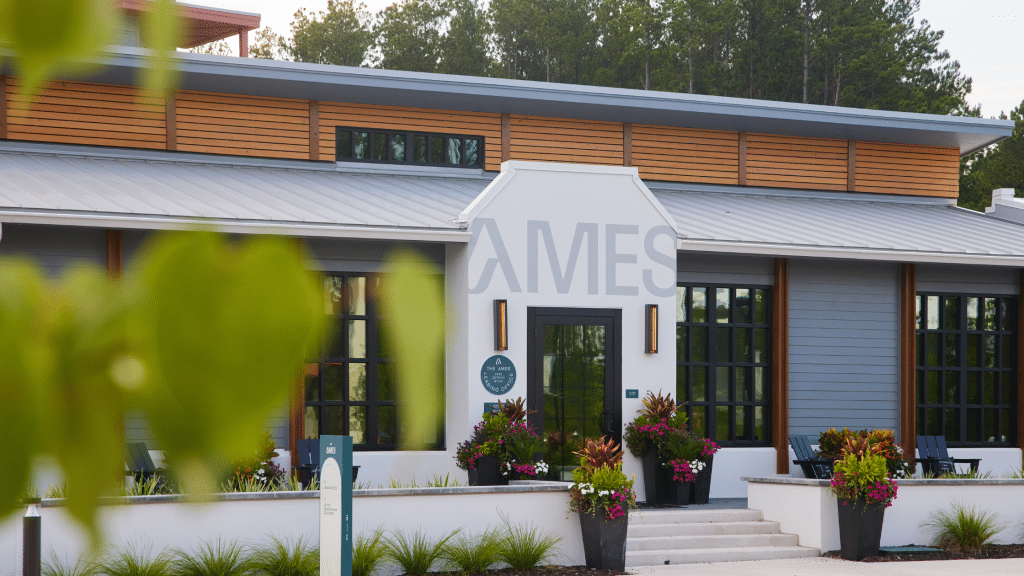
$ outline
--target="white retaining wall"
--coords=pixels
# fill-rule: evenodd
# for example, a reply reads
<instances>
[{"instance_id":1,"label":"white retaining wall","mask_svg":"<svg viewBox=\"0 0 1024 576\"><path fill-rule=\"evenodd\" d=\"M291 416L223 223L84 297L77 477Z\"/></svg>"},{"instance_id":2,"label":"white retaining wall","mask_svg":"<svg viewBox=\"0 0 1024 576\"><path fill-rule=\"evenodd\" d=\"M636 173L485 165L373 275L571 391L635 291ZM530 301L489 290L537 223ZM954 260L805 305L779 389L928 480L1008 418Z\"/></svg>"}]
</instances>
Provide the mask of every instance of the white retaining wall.
<instances>
[{"instance_id":1,"label":"white retaining wall","mask_svg":"<svg viewBox=\"0 0 1024 576\"><path fill-rule=\"evenodd\" d=\"M951 509L954 502L999 514L1006 528L995 537L994 544L1019 543L1024 541L1021 524L1024 519L1024 480L999 479L929 480L912 479L898 481L897 499L885 512L881 544L885 546L926 545L932 541L933 532L923 525L935 511ZM829 481L776 476L763 478L748 478L748 507L762 511L766 520L781 522L781 532L799 535L799 545L818 548L824 551L839 550L839 539L837 503L829 488Z\"/></svg>"},{"instance_id":2,"label":"white retaining wall","mask_svg":"<svg viewBox=\"0 0 1024 576\"><path fill-rule=\"evenodd\" d=\"M433 536L446 534L458 528L472 534L501 525L504 517L514 524L532 523L534 527L562 537L553 564L578 565L584 563L578 516L568 514L568 484L527 485L502 487L429 488L396 490L358 490L353 497L354 535L380 528L408 531L423 529ZM134 497L129 504L104 506L101 510L101 524L109 544L116 546L131 542L157 550L172 547L190 548L210 539L264 542L271 536L282 538L306 537L317 541L319 532L319 492L284 492L217 495L214 501L200 504L186 503L178 496ZM56 501L46 500L41 508L44 560L53 550L61 560L74 561L89 548L84 534ZM21 517L13 516L0 526L0 574L20 574L22 566Z\"/></svg>"}]
</instances>

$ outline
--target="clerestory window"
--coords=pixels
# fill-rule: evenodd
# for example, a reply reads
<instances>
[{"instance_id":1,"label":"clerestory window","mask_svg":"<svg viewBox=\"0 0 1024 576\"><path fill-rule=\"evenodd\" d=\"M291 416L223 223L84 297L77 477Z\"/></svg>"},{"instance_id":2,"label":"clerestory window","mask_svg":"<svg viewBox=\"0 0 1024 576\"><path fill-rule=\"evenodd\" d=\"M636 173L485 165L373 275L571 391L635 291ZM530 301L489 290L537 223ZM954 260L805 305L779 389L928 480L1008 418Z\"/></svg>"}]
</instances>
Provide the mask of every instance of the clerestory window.
<instances>
[{"instance_id":1,"label":"clerestory window","mask_svg":"<svg viewBox=\"0 0 1024 576\"><path fill-rule=\"evenodd\" d=\"M362 128L336 127L336 161L343 161L451 167L476 168L483 166L484 158L484 138L480 136L457 135Z\"/></svg>"}]
</instances>

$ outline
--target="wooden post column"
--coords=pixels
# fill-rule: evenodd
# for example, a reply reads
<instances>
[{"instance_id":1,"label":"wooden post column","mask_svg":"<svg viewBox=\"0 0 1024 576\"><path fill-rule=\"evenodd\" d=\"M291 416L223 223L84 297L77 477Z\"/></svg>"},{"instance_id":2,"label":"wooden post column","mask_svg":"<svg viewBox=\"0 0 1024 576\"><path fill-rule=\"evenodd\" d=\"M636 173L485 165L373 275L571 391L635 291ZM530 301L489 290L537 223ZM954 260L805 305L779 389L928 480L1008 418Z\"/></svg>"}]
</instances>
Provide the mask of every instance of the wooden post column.
<instances>
[{"instance_id":1,"label":"wooden post column","mask_svg":"<svg viewBox=\"0 0 1024 576\"><path fill-rule=\"evenodd\" d=\"M900 292L900 440L907 458L912 459L915 451L916 429L916 264L904 263L901 267Z\"/></svg>"},{"instance_id":2,"label":"wooden post column","mask_svg":"<svg viewBox=\"0 0 1024 576\"><path fill-rule=\"evenodd\" d=\"M106 266L109 278L119 278L123 270L123 237L122 230L106 229L106 245L107 251Z\"/></svg>"},{"instance_id":3,"label":"wooden post column","mask_svg":"<svg viewBox=\"0 0 1024 576\"><path fill-rule=\"evenodd\" d=\"M501 163L511 159L511 127L510 114L501 114Z\"/></svg>"},{"instance_id":4,"label":"wooden post column","mask_svg":"<svg viewBox=\"0 0 1024 576\"><path fill-rule=\"evenodd\" d=\"M777 452L777 474L789 474L788 424L788 378L789 334L788 330L789 272L789 258L776 258L774 262L774 278L772 312L772 349L771 353L772 367L772 440Z\"/></svg>"},{"instance_id":5,"label":"wooden post column","mask_svg":"<svg viewBox=\"0 0 1024 576\"><path fill-rule=\"evenodd\" d=\"M623 123L623 167L632 167L632 123Z\"/></svg>"}]
</instances>

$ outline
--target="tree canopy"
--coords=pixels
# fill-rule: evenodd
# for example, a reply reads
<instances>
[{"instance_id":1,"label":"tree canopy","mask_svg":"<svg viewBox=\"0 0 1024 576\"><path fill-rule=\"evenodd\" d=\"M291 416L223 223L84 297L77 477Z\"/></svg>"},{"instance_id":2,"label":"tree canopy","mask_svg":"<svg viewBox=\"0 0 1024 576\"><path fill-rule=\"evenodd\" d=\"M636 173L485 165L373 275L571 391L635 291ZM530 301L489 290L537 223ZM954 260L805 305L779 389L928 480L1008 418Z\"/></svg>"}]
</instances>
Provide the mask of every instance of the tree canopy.
<instances>
[{"instance_id":1,"label":"tree canopy","mask_svg":"<svg viewBox=\"0 0 1024 576\"><path fill-rule=\"evenodd\" d=\"M1003 188L1013 188L1020 192L1024 192L1024 100L1020 105L1010 113L1009 119L1015 120L1015 128L1012 136L993 147L981 151L962 160L959 202L960 206L980 211L991 205L991 194L994 189ZM1004 113L1001 118L1007 119Z\"/></svg>"},{"instance_id":2,"label":"tree canopy","mask_svg":"<svg viewBox=\"0 0 1024 576\"><path fill-rule=\"evenodd\" d=\"M967 114L970 82L950 55L937 46L943 34L915 18L920 0L491 0L487 9L477 0L401 0L373 16L356 0L331 0L325 13L312 14L299 10L292 25L294 39L283 43L282 55L293 60L413 71L452 73L627 88L682 92L939 114ZM265 57L274 42L264 39L253 52Z\"/></svg>"}]
</instances>

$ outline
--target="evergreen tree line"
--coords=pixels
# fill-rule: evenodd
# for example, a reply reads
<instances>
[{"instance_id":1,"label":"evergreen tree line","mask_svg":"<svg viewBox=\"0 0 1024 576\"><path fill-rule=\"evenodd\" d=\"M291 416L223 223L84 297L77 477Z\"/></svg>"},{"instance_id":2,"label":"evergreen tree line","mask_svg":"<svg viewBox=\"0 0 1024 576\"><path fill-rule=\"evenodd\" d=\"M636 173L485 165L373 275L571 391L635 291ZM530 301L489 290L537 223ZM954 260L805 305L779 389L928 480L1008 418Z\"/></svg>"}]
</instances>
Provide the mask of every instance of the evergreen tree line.
<instances>
[{"instance_id":1,"label":"evergreen tree line","mask_svg":"<svg viewBox=\"0 0 1024 576\"><path fill-rule=\"evenodd\" d=\"M356 0L330 0L326 11L314 13L300 8L291 25L292 39L285 40L267 28L258 33L250 53L257 57L422 72L433 72L737 97L938 114L972 114L965 101L971 83L954 60L937 46L943 34L914 19L919 0L491 0L487 7L477 0L401 0L373 15Z\"/></svg>"}]
</instances>

